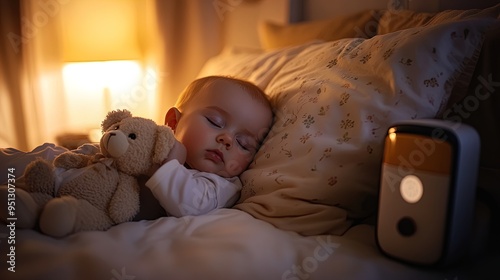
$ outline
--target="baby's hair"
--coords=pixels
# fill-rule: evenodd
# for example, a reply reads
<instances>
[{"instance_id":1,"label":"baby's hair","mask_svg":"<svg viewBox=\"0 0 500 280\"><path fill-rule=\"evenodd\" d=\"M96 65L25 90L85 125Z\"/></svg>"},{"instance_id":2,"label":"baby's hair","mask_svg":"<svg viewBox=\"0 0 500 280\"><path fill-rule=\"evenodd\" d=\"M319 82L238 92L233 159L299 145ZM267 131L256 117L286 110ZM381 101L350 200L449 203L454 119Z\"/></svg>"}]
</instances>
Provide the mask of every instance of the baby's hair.
<instances>
[{"instance_id":1,"label":"baby's hair","mask_svg":"<svg viewBox=\"0 0 500 280\"><path fill-rule=\"evenodd\" d=\"M196 97L199 92L204 88L212 85L217 82L222 81L226 81L238 84L240 86L253 98L267 106L271 109L271 104L268 97L263 90L254 84L248 81L227 76L208 76L197 79L192 82L184 89L176 103L175 106L182 112L186 105L187 104Z\"/></svg>"}]
</instances>

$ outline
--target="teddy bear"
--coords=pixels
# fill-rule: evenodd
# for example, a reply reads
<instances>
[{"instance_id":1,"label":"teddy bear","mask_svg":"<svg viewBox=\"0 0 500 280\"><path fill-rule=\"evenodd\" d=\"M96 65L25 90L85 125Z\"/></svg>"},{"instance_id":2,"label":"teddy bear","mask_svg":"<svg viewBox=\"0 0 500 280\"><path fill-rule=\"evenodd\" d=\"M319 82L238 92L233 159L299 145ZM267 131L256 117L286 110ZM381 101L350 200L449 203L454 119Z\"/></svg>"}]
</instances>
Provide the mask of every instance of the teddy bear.
<instances>
[{"instance_id":1,"label":"teddy bear","mask_svg":"<svg viewBox=\"0 0 500 280\"><path fill-rule=\"evenodd\" d=\"M117 224L129 221L139 212L139 196L140 186L137 179L140 175L146 175L154 164L159 165L166 161L170 152L176 144L173 132L168 126L158 125L152 120L134 116L127 110L116 110L108 113L101 126L103 134L98 145L87 144L74 151L67 151L57 156L52 163L43 159L38 159L30 163L25 170L25 191L17 188L17 216L24 218L20 222L24 227L35 228L37 221L41 232L54 237L62 237L75 232L93 230L105 230Z\"/></svg>"}]
</instances>

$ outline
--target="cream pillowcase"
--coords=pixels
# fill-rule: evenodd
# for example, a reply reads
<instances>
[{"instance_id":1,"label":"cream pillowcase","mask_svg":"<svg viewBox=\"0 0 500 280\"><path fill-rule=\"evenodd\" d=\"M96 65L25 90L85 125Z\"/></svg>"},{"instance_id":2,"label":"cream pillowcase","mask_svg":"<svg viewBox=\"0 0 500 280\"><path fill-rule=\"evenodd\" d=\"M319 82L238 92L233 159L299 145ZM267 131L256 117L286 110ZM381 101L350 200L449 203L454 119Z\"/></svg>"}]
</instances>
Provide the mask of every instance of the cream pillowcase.
<instances>
[{"instance_id":1,"label":"cream pillowcase","mask_svg":"<svg viewBox=\"0 0 500 280\"><path fill-rule=\"evenodd\" d=\"M265 52L261 50L233 47L229 47L225 49L218 55L208 60L203 67L198 75L198 78L213 75L225 75L250 81L254 83L262 89L265 89L270 81L279 70L291 59L311 44L319 43L321 41L314 41L303 44Z\"/></svg>"},{"instance_id":2,"label":"cream pillowcase","mask_svg":"<svg viewBox=\"0 0 500 280\"><path fill-rule=\"evenodd\" d=\"M292 230L304 235L312 235L329 233L342 235L354 222L360 221L374 214L377 208L377 197L383 142L388 126L399 120L435 117L447 100L457 77L482 43L483 33L492 22L488 20L470 20L410 29L366 39L347 39L310 45L283 65L267 86L266 91L272 99L276 113L275 123L250 168L241 175L244 184L240 200L235 207L285 230Z\"/></svg>"}]
</instances>

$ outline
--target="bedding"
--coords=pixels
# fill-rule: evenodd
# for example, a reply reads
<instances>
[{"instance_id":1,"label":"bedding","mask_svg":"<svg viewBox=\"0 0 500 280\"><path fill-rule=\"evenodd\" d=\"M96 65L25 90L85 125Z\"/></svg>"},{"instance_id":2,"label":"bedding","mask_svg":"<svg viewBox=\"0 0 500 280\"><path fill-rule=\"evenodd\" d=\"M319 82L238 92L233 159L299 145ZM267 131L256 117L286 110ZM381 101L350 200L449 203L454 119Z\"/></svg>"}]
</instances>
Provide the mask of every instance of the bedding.
<instances>
[{"instance_id":1,"label":"bedding","mask_svg":"<svg viewBox=\"0 0 500 280\"><path fill-rule=\"evenodd\" d=\"M366 10L351 15L341 16L331 19L319 20L301 23L286 25L276 23L268 21L262 22L259 26L259 37L263 49L269 50L294 45L299 45L314 40L332 41L344 38L351 38L355 37L362 38L369 38L376 34L377 30L377 22L382 12L374 10Z\"/></svg>"},{"instance_id":2,"label":"bedding","mask_svg":"<svg viewBox=\"0 0 500 280\"><path fill-rule=\"evenodd\" d=\"M425 25L431 25L474 18L489 18L498 19L500 16L500 4L484 9L456 10L448 10L435 13L421 13L409 10L404 10L387 12L382 14L379 20L377 32L380 35L408 28L412 28Z\"/></svg>"},{"instance_id":3,"label":"bedding","mask_svg":"<svg viewBox=\"0 0 500 280\"><path fill-rule=\"evenodd\" d=\"M6 271L6 254L2 251L2 279L58 279L117 279L142 279L149 280L172 279L256 280L277 279L452 279L466 275L467 269L448 269L443 271L423 270L382 257L374 245L372 227L365 225L356 226L343 236L325 235L305 237L293 232L279 230L266 222L256 219L242 211L231 209L221 209L203 216L178 218L168 217L155 220L120 224L105 232L84 232L62 239L53 239L33 231L21 230L16 231L16 261L15 272ZM1 234L7 234L3 226Z\"/></svg>"},{"instance_id":4,"label":"bedding","mask_svg":"<svg viewBox=\"0 0 500 280\"><path fill-rule=\"evenodd\" d=\"M449 267L421 267L397 261L384 256L377 247L374 231L382 140L386 129L394 121L411 118L439 118L455 105L457 80L469 74L466 97L476 94L478 78L490 79L491 93L497 89L498 72L492 72L499 60L496 50L498 40L484 40L486 34L499 28L498 20L478 18L408 28L366 38L340 38L334 41L315 40L294 45L263 50L228 48L205 64L199 76L218 74L235 76L253 81L269 94L275 108L275 123L251 166L241 177L244 185L240 200L233 208L216 210L203 216L169 217L123 223L105 231L82 232L60 239L47 237L34 230L23 230L0 225L0 279L265 279L488 279L495 275L500 258L498 247L498 231L489 233L485 251L474 247L463 261ZM499 132L498 96L490 94L488 110L478 109L473 112L474 119L462 119L468 122L487 123L491 120ZM484 188L490 198L498 194L498 159L485 162L482 154L482 163L491 171ZM483 143L497 146L498 138Z\"/></svg>"},{"instance_id":5,"label":"bedding","mask_svg":"<svg viewBox=\"0 0 500 280\"><path fill-rule=\"evenodd\" d=\"M240 202L236 207L286 230L291 230L307 235L330 233L342 235L354 222L371 217L376 211L382 141L389 125L399 120L435 117L444 106L459 75L481 46L484 30L491 25L492 20L470 20L428 28L416 28L379 36L369 39L356 38L311 45L283 66L266 88L266 92L271 96L276 113L275 122L254 163L241 177L244 183Z\"/></svg>"}]
</instances>

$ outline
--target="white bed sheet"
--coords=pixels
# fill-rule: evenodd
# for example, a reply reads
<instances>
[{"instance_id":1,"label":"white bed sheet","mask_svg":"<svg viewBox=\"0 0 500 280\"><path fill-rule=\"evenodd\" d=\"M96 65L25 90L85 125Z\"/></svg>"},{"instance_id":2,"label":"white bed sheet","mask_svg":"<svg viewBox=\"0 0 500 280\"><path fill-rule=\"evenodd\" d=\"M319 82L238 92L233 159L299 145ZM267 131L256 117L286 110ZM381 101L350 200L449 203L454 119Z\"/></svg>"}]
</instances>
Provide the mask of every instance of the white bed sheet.
<instances>
[{"instance_id":1,"label":"white bed sheet","mask_svg":"<svg viewBox=\"0 0 500 280\"><path fill-rule=\"evenodd\" d=\"M231 209L220 209L203 216L178 218L166 217L151 221L130 222L118 225L107 231L83 232L61 239L55 239L41 234L33 230L15 230L15 272L8 271L6 239L10 233L4 224L1 228L1 264L0 279L107 279L144 279L148 280L163 279L239 279L413 279L467 279L468 269L428 270L394 261L380 254L375 243L373 226L359 225L351 229L343 236L332 236L328 235L304 237L292 232L280 230L239 210Z\"/></svg>"}]
</instances>

